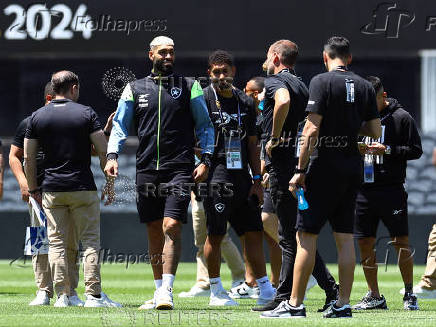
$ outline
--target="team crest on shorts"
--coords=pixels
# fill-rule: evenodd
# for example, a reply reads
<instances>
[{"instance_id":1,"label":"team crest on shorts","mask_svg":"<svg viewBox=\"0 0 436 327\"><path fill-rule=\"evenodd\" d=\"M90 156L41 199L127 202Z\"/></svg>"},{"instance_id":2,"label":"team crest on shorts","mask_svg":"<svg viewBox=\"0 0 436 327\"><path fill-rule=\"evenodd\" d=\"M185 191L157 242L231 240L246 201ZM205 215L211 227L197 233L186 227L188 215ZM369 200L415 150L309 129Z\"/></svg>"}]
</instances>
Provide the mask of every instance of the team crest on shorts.
<instances>
[{"instance_id":1,"label":"team crest on shorts","mask_svg":"<svg viewBox=\"0 0 436 327\"><path fill-rule=\"evenodd\" d=\"M224 211L225 207L226 206L222 203L217 203L216 205L215 203L215 208L217 212L222 213Z\"/></svg>"},{"instance_id":2,"label":"team crest on shorts","mask_svg":"<svg viewBox=\"0 0 436 327\"><path fill-rule=\"evenodd\" d=\"M175 99L179 98L182 92L182 89L177 87L172 87L170 91L171 96Z\"/></svg>"}]
</instances>

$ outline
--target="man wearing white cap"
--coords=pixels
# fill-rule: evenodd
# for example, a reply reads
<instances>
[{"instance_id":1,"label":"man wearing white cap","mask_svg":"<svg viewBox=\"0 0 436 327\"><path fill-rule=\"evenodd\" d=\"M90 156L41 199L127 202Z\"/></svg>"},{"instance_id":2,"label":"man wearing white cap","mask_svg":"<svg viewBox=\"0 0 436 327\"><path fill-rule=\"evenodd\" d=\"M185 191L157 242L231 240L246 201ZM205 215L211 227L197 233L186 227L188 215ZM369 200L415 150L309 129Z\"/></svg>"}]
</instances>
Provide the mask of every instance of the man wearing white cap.
<instances>
[{"instance_id":1,"label":"man wearing white cap","mask_svg":"<svg viewBox=\"0 0 436 327\"><path fill-rule=\"evenodd\" d=\"M172 289L177 268L181 253L181 237L182 223L187 223L187 212L191 191L195 184L206 180L214 144L214 129L209 117L201 86L195 80L179 76L173 75L174 53L174 41L166 36L158 36L151 41L148 55L153 64L150 76L131 82L127 85L119 101L108 146L108 161L104 172L115 178L118 174L117 157L128 135L128 131L133 122L139 139L137 154L137 173L136 177L137 193L137 207L141 222L147 224L148 240L148 249L151 261L156 289L153 299L143 304L139 309L174 309ZM197 138L202 155L200 164L195 168L194 163L194 150Z\"/></svg>"}]
</instances>

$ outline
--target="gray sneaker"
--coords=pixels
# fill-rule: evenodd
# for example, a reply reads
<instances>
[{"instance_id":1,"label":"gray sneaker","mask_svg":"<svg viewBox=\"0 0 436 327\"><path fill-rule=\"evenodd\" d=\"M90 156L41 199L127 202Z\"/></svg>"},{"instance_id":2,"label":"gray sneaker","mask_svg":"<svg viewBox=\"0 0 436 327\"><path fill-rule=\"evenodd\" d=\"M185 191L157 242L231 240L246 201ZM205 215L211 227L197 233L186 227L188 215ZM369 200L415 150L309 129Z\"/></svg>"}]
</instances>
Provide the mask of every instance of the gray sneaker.
<instances>
[{"instance_id":1,"label":"gray sneaker","mask_svg":"<svg viewBox=\"0 0 436 327\"><path fill-rule=\"evenodd\" d=\"M386 310L388 309L387 305L386 300L382 294L380 298L379 298L372 296L371 292L369 291L362 299L360 302L352 307L353 310L372 310L377 309Z\"/></svg>"},{"instance_id":2,"label":"gray sneaker","mask_svg":"<svg viewBox=\"0 0 436 327\"><path fill-rule=\"evenodd\" d=\"M306 312L305 307L302 303L299 307L294 307L289 304L288 300L283 300L275 309L271 311L267 311L263 312L260 316L262 318L278 319L291 318L306 318Z\"/></svg>"},{"instance_id":3,"label":"gray sneaker","mask_svg":"<svg viewBox=\"0 0 436 327\"><path fill-rule=\"evenodd\" d=\"M403 300L404 309L407 310L419 310L418 301L417 302L417 297L415 294L411 293L405 293Z\"/></svg>"}]
</instances>

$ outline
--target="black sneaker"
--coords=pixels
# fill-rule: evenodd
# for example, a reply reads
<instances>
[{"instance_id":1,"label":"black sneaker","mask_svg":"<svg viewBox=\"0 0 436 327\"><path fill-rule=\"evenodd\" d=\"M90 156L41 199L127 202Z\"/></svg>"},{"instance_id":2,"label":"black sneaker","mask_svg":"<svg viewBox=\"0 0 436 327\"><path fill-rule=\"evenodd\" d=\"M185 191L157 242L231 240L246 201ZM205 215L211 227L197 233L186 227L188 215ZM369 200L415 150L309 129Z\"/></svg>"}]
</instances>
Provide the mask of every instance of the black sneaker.
<instances>
[{"instance_id":1,"label":"black sneaker","mask_svg":"<svg viewBox=\"0 0 436 327\"><path fill-rule=\"evenodd\" d=\"M329 309L324 313L323 318L351 318L352 316L351 306L347 304L348 305L345 305L340 308L336 307L336 302L332 305L331 305Z\"/></svg>"},{"instance_id":2,"label":"black sneaker","mask_svg":"<svg viewBox=\"0 0 436 327\"><path fill-rule=\"evenodd\" d=\"M306 311L304 305L302 304L298 307L294 307L289 304L288 300L283 300L274 310L270 311L263 312L260 316L262 318L306 318Z\"/></svg>"},{"instance_id":3,"label":"black sneaker","mask_svg":"<svg viewBox=\"0 0 436 327\"><path fill-rule=\"evenodd\" d=\"M323 307L317 310L317 312L324 312L338 299L339 293L339 286L337 283L332 293L326 294L326 298L325 303Z\"/></svg>"},{"instance_id":4,"label":"black sneaker","mask_svg":"<svg viewBox=\"0 0 436 327\"><path fill-rule=\"evenodd\" d=\"M416 295L412 293L405 293L405 294L403 298L404 309L407 310L419 310L419 308Z\"/></svg>"},{"instance_id":5,"label":"black sneaker","mask_svg":"<svg viewBox=\"0 0 436 327\"><path fill-rule=\"evenodd\" d=\"M259 312L267 311L271 311L278 307L282 301L281 299L273 299L265 305L264 306L260 306L254 307L250 310L254 311Z\"/></svg>"},{"instance_id":6,"label":"black sneaker","mask_svg":"<svg viewBox=\"0 0 436 327\"><path fill-rule=\"evenodd\" d=\"M388 309L387 305L386 300L382 294L379 298L372 296L371 292L368 292L362 299L360 302L352 307L353 310L366 310L381 309L386 310Z\"/></svg>"}]
</instances>

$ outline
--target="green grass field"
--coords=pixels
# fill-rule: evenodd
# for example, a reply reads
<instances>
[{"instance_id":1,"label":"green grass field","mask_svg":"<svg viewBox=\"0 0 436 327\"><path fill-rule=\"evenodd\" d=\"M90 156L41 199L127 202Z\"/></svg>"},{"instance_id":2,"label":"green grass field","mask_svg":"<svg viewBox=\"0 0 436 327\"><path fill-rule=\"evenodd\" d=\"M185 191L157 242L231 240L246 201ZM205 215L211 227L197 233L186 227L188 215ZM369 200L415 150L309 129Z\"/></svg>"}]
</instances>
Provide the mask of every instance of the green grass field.
<instances>
[{"instance_id":1,"label":"green grass field","mask_svg":"<svg viewBox=\"0 0 436 327\"><path fill-rule=\"evenodd\" d=\"M175 284L175 311L138 311L137 307L152 296L154 289L154 284L151 278L151 266L146 264L131 265L127 270L123 264L103 264L102 269L103 290L113 299L120 302L125 306L121 309L79 308L31 307L27 304L34 298L35 290L31 265L29 260L23 268L18 265L9 265L9 261L0 261L0 326L94 326L112 327L119 326L133 327L146 326L239 326L247 327L260 326L280 326L284 325L307 326L436 326L436 300L420 300L421 311L407 312L402 309L402 297L398 292L402 285L398 267L388 266L387 273L380 267L379 276L381 290L388 302L389 311L356 312L351 319L324 319L315 310L324 304L324 294L319 287L313 288L308 294L308 298L305 302L308 313L308 319L286 320L270 320L260 319L258 313L251 312L250 308L255 304L255 300L237 300L241 304L235 308L222 308L211 310L208 306L208 298L178 299L177 294L190 288L195 280L196 266L192 263L180 263ZM351 304L355 303L365 294L366 286L361 267L357 266ZM222 277L226 288L230 287L230 276L227 267L223 265ZM415 268L415 282L425 269L422 265ZM83 299L83 282L78 289L79 296ZM330 265L331 272L337 277L336 265Z\"/></svg>"}]
</instances>

